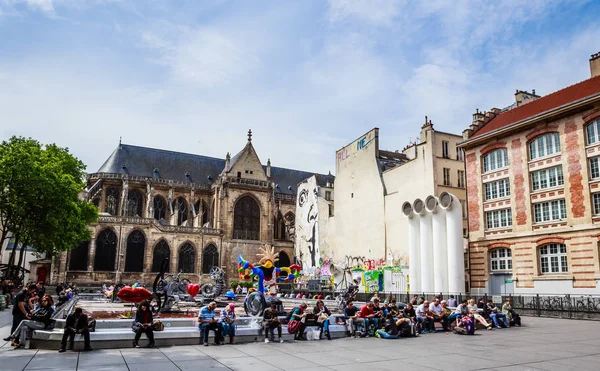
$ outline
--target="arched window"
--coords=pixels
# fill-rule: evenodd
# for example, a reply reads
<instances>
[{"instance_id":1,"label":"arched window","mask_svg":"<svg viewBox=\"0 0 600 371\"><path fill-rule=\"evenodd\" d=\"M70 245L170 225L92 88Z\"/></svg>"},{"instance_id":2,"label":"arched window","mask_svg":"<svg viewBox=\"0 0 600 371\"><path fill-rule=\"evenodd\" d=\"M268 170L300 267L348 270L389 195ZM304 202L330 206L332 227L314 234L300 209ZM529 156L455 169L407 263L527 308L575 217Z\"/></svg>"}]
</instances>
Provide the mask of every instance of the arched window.
<instances>
[{"instance_id":1,"label":"arched window","mask_svg":"<svg viewBox=\"0 0 600 371\"><path fill-rule=\"evenodd\" d=\"M204 248L202 259L202 273L208 274L213 266L219 266L219 254L216 246L211 244Z\"/></svg>"},{"instance_id":2,"label":"arched window","mask_svg":"<svg viewBox=\"0 0 600 371\"><path fill-rule=\"evenodd\" d=\"M80 243L77 247L71 250L70 256L69 269L75 271L88 271L88 265L89 241L85 241Z\"/></svg>"},{"instance_id":3,"label":"arched window","mask_svg":"<svg viewBox=\"0 0 600 371\"><path fill-rule=\"evenodd\" d=\"M276 267L288 267L291 265L289 257L284 251L280 251L279 254L279 258L277 262L275 264Z\"/></svg>"},{"instance_id":4,"label":"arched window","mask_svg":"<svg viewBox=\"0 0 600 371\"><path fill-rule=\"evenodd\" d=\"M107 228L100 232L96 238L96 248L94 260L94 271L115 271L115 266L117 239L116 234L112 230Z\"/></svg>"},{"instance_id":5,"label":"arched window","mask_svg":"<svg viewBox=\"0 0 600 371\"><path fill-rule=\"evenodd\" d=\"M508 166L508 162L507 149L505 148L501 148L488 153L484 156L483 161L484 172L494 171Z\"/></svg>"},{"instance_id":6,"label":"arched window","mask_svg":"<svg viewBox=\"0 0 600 371\"><path fill-rule=\"evenodd\" d=\"M567 258L566 247L564 244L556 243L549 243L551 244L544 245L539 248L540 260L540 269L542 274L564 273L568 273L568 262Z\"/></svg>"},{"instance_id":7,"label":"arched window","mask_svg":"<svg viewBox=\"0 0 600 371\"><path fill-rule=\"evenodd\" d=\"M587 144L589 145L594 144L600 142L600 120L596 120L588 125L586 128L587 140Z\"/></svg>"},{"instance_id":8,"label":"arched window","mask_svg":"<svg viewBox=\"0 0 600 371\"><path fill-rule=\"evenodd\" d=\"M111 215L118 215L119 202L120 196L120 192L117 188L111 187L106 191L105 206L105 212Z\"/></svg>"},{"instance_id":9,"label":"arched window","mask_svg":"<svg viewBox=\"0 0 600 371\"><path fill-rule=\"evenodd\" d=\"M179 257L178 270L184 273L195 273L195 250L193 246L189 243L184 243L179 249Z\"/></svg>"},{"instance_id":10,"label":"arched window","mask_svg":"<svg viewBox=\"0 0 600 371\"><path fill-rule=\"evenodd\" d=\"M490 266L492 271L508 271L512 270L512 260L511 249L507 248L499 248L491 250L490 255Z\"/></svg>"},{"instance_id":11,"label":"arched window","mask_svg":"<svg viewBox=\"0 0 600 371\"><path fill-rule=\"evenodd\" d=\"M170 248L165 240L161 239L155 246L153 250L152 272L160 272L163 261L167 258L170 258ZM168 264L166 272L169 272L169 266Z\"/></svg>"},{"instance_id":12,"label":"arched window","mask_svg":"<svg viewBox=\"0 0 600 371\"><path fill-rule=\"evenodd\" d=\"M255 240L259 240L260 230L260 209L258 204L251 196L244 196L237 201L234 212L234 227L233 238L236 239Z\"/></svg>"},{"instance_id":13,"label":"arched window","mask_svg":"<svg viewBox=\"0 0 600 371\"><path fill-rule=\"evenodd\" d=\"M167 205L165 199L161 196L155 196L153 201L154 217L157 220L166 219L166 211Z\"/></svg>"},{"instance_id":14,"label":"arched window","mask_svg":"<svg viewBox=\"0 0 600 371\"><path fill-rule=\"evenodd\" d=\"M126 216L141 217L143 208L143 197L140 191L136 190L130 190L128 193L126 209Z\"/></svg>"},{"instance_id":15,"label":"arched window","mask_svg":"<svg viewBox=\"0 0 600 371\"><path fill-rule=\"evenodd\" d=\"M129 235L127 239L125 269L126 272L143 272L144 259L144 255L145 245L146 241L144 233L138 230L133 230Z\"/></svg>"},{"instance_id":16,"label":"arched window","mask_svg":"<svg viewBox=\"0 0 600 371\"><path fill-rule=\"evenodd\" d=\"M178 197L175 204L176 205L177 213L178 217L177 222L178 225L184 225L188 218L188 208L186 200L182 197Z\"/></svg>"},{"instance_id":17,"label":"arched window","mask_svg":"<svg viewBox=\"0 0 600 371\"><path fill-rule=\"evenodd\" d=\"M274 238L276 239L285 240L286 238L286 233L285 222L281 213L282 212L278 212L277 216L274 220Z\"/></svg>"},{"instance_id":18,"label":"arched window","mask_svg":"<svg viewBox=\"0 0 600 371\"><path fill-rule=\"evenodd\" d=\"M548 133L539 136L529 143L529 151L531 160L542 157L548 156L557 153L561 152L560 143L560 138L559 133Z\"/></svg>"}]
</instances>

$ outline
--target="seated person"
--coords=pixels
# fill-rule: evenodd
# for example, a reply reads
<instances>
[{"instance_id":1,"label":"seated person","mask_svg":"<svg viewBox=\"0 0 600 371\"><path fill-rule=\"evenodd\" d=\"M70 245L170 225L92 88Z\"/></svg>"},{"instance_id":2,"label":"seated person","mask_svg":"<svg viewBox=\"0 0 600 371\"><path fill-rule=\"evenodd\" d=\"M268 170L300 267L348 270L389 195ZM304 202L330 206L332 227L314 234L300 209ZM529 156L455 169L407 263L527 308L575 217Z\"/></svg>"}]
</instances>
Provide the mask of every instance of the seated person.
<instances>
[{"instance_id":1,"label":"seated person","mask_svg":"<svg viewBox=\"0 0 600 371\"><path fill-rule=\"evenodd\" d=\"M300 340L304 339L304 333L306 325L305 323L307 314L306 312L307 304L303 302L297 307L292 310L291 320L296 320L300 321L300 326L298 330L295 334L294 340Z\"/></svg>"},{"instance_id":2,"label":"seated person","mask_svg":"<svg viewBox=\"0 0 600 371\"><path fill-rule=\"evenodd\" d=\"M468 302L468 306L467 306L469 313L473 316L474 320L485 326L488 330L492 329L491 323L490 325L480 313L479 315L479 309L477 305L475 305L475 300L471 298Z\"/></svg>"},{"instance_id":3,"label":"seated person","mask_svg":"<svg viewBox=\"0 0 600 371\"><path fill-rule=\"evenodd\" d=\"M82 308L78 307L72 313L67 316L64 330L59 351L61 353L66 351L67 340L69 340L69 350L73 350L74 346L74 338L75 334L81 334L84 339L84 350L91 350L90 341L90 336L88 326L88 317L84 314Z\"/></svg>"},{"instance_id":4,"label":"seated person","mask_svg":"<svg viewBox=\"0 0 600 371\"><path fill-rule=\"evenodd\" d=\"M278 318L277 314L277 304L271 304L270 308L264 312L263 319L264 319L263 324L265 332L265 343L269 343L269 339L274 342L274 330L277 329L278 337L280 343L283 343L284 341L281 336L282 334L282 326Z\"/></svg>"},{"instance_id":5,"label":"seated person","mask_svg":"<svg viewBox=\"0 0 600 371\"><path fill-rule=\"evenodd\" d=\"M449 321L453 321L458 318L461 318L469 313L467 307L467 300L463 299L462 301L456 308L448 317Z\"/></svg>"},{"instance_id":6,"label":"seated person","mask_svg":"<svg viewBox=\"0 0 600 371\"><path fill-rule=\"evenodd\" d=\"M331 316L331 312L329 310L324 304L323 300L318 300L313 310L313 314L317 317L317 322L322 330L320 335L324 332L328 340L331 340L329 329L329 316Z\"/></svg>"},{"instance_id":7,"label":"seated person","mask_svg":"<svg viewBox=\"0 0 600 371\"><path fill-rule=\"evenodd\" d=\"M357 326L361 326L365 329L365 318L358 318L358 313L359 309L355 306L354 306L352 301L348 301L344 310L344 314L347 319L350 330L350 334L352 337L356 337L356 330Z\"/></svg>"},{"instance_id":8,"label":"seated person","mask_svg":"<svg viewBox=\"0 0 600 371\"><path fill-rule=\"evenodd\" d=\"M444 331L447 331L448 325L448 320L446 312L444 307L441 305L439 297L435 297L433 302L430 306L430 309L433 315L434 322L440 322L442 325Z\"/></svg>"},{"instance_id":9,"label":"seated person","mask_svg":"<svg viewBox=\"0 0 600 371\"><path fill-rule=\"evenodd\" d=\"M221 345L221 327L218 322L216 318L216 314L215 310L217 306L215 302L211 302L206 306L200 309L198 319L199 327L203 341L204 346L208 346L208 336L210 330L214 331L215 335L214 342L215 345Z\"/></svg>"},{"instance_id":10,"label":"seated person","mask_svg":"<svg viewBox=\"0 0 600 371\"><path fill-rule=\"evenodd\" d=\"M42 330L48 327L51 322L51 317L54 312L53 307L53 300L50 295L44 295L40 308L36 310L31 314L30 319L23 319L12 334L13 341L11 345L16 348L23 347L28 336L31 330Z\"/></svg>"},{"instance_id":11,"label":"seated person","mask_svg":"<svg viewBox=\"0 0 600 371\"><path fill-rule=\"evenodd\" d=\"M499 319L500 319L502 323L502 327L510 327L509 323L508 323L506 315L498 310L498 309L493 303L493 299L492 301L491 299L487 301L484 311L493 322L495 327L497 328L501 328L500 324L498 320Z\"/></svg>"},{"instance_id":12,"label":"seated person","mask_svg":"<svg viewBox=\"0 0 600 371\"><path fill-rule=\"evenodd\" d=\"M384 329L378 329L374 335L379 338L390 339L394 339L398 338L398 330L396 322L389 312L385 319Z\"/></svg>"},{"instance_id":13,"label":"seated person","mask_svg":"<svg viewBox=\"0 0 600 371\"><path fill-rule=\"evenodd\" d=\"M378 329L382 327L383 326L384 318L384 311L383 307L380 306L380 301L378 297L374 297L373 300L373 306L374 304L373 310L375 318L378 320L376 328Z\"/></svg>"},{"instance_id":14,"label":"seated person","mask_svg":"<svg viewBox=\"0 0 600 371\"><path fill-rule=\"evenodd\" d=\"M132 329L135 333L133 344L133 348L139 348L138 342L142 334L146 334L148 338L149 342L148 348L153 348L155 343L154 340L153 317L149 302L146 300L140 303L136 312L134 322L132 326Z\"/></svg>"},{"instance_id":15,"label":"seated person","mask_svg":"<svg viewBox=\"0 0 600 371\"><path fill-rule=\"evenodd\" d=\"M420 323L418 320L415 310L412 303L408 303L402 312L402 317L406 318L410 320L412 324Z\"/></svg>"},{"instance_id":16,"label":"seated person","mask_svg":"<svg viewBox=\"0 0 600 371\"><path fill-rule=\"evenodd\" d=\"M511 303L511 298L506 298L506 300L502 307L502 311L506 316L508 323L509 324L513 323L514 325L521 326L521 320L519 314L515 312L512 308Z\"/></svg>"},{"instance_id":17,"label":"seated person","mask_svg":"<svg viewBox=\"0 0 600 371\"><path fill-rule=\"evenodd\" d=\"M386 317L388 313L391 313L394 319L395 318L402 318L402 316L400 314L400 309L397 307L395 299L391 299L387 309L387 313L385 313Z\"/></svg>"},{"instance_id":18,"label":"seated person","mask_svg":"<svg viewBox=\"0 0 600 371\"><path fill-rule=\"evenodd\" d=\"M435 332L434 325L434 317L432 312L429 307L429 303L426 299L416 310L416 314L420 321L422 325L424 334L431 333Z\"/></svg>"},{"instance_id":19,"label":"seated person","mask_svg":"<svg viewBox=\"0 0 600 371\"><path fill-rule=\"evenodd\" d=\"M374 310L374 306L373 302L369 302L363 306L359 312L358 317L364 319L365 327L366 337L370 337L370 325L373 325L375 329L378 329L378 318L375 317Z\"/></svg>"},{"instance_id":20,"label":"seated person","mask_svg":"<svg viewBox=\"0 0 600 371\"><path fill-rule=\"evenodd\" d=\"M230 342L229 340L230 345L234 343L235 332L236 328L235 321L236 320L235 305L234 303L229 303L226 308L222 309L220 315L220 319L222 327L222 334L223 340L227 336L229 336Z\"/></svg>"},{"instance_id":21,"label":"seated person","mask_svg":"<svg viewBox=\"0 0 600 371\"><path fill-rule=\"evenodd\" d=\"M458 334L473 335L474 335L475 331L474 319L473 318L472 314L468 314L461 317L457 317L456 320L456 325L454 329L454 332Z\"/></svg>"}]
</instances>

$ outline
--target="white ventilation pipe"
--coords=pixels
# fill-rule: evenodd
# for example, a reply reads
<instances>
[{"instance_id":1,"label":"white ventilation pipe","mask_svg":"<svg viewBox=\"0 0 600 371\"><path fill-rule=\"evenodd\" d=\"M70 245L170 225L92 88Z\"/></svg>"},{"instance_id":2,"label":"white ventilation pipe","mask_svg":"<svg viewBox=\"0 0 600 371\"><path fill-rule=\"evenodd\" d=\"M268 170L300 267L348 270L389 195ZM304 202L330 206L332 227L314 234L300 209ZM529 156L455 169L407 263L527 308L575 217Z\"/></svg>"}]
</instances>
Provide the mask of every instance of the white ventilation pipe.
<instances>
[{"instance_id":1,"label":"white ventilation pipe","mask_svg":"<svg viewBox=\"0 0 600 371\"><path fill-rule=\"evenodd\" d=\"M446 223L446 212L439 207L437 198L433 196L426 197L425 204L426 210L431 213L432 221L432 232L433 242L432 246L433 250L433 270L434 292L444 293L448 292L448 263L447 246Z\"/></svg>"},{"instance_id":2,"label":"white ventilation pipe","mask_svg":"<svg viewBox=\"0 0 600 371\"><path fill-rule=\"evenodd\" d=\"M433 274L432 267L433 259L432 232L431 215L426 212L424 202L420 199L416 199L413 203L413 211L420 216L419 242L421 255L420 254L421 292L432 293L434 288L433 285Z\"/></svg>"},{"instance_id":3,"label":"white ventilation pipe","mask_svg":"<svg viewBox=\"0 0 600 371\"><path fill-rule=\"evenodd\" d=\"M439 197L440 206L446 211L446 217L448 249L448 291L451 293L465 293L464 263L463 240L463 229L462 208L460 202L457 197L447 192L442 192Z\"/></svg>"},{"instance_id":4,"label":"white ventilation pipe","mask_svg":"<svg viewBox=\"0 0 600 371\"><path fill-rule=\"evenodd\" d=\"M408 235L409 257L409 267L410 273L409 277L410 291L412 293L422 292L421 284L420 261L420 226L419 217L413 212L413 208L410 202L404 202L402 209L403 214L408 217L409 227Z\"/></svg>"}]
</instances>

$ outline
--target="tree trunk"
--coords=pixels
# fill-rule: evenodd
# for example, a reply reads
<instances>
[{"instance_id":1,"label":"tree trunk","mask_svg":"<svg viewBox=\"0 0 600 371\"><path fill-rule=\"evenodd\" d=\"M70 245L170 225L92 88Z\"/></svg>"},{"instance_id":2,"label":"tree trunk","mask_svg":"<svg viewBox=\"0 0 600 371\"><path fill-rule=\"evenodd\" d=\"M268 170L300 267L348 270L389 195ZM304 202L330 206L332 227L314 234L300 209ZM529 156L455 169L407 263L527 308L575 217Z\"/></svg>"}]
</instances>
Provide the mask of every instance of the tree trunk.
<instances>
[{"instance_id":1,"label":"tree trunk","mask_svg":"<svg viewBox=\"0 0 600 371\"><path fill-rule=\"evenodd\" d=\"M14 266L16 254L16 250L19 243L19 236L15 234L14 239L14 243L13 248L10 255L9 260L7 271L7 277L12 280L16 278L16 276L14 273Z\"/></svg>"},{"instance_id":2,"label":"tree trunk","mask_svg":"<svg viewBox=\"0 0 600 371\"><path fill-rule=\"evenodd\" d=\"M28 242L26 241L25 240L22 244L20 252L19 261L17 267L17 274L18 276L21 271L21 268L24 262L24 258Z\"/></svg>"}]
</instances>

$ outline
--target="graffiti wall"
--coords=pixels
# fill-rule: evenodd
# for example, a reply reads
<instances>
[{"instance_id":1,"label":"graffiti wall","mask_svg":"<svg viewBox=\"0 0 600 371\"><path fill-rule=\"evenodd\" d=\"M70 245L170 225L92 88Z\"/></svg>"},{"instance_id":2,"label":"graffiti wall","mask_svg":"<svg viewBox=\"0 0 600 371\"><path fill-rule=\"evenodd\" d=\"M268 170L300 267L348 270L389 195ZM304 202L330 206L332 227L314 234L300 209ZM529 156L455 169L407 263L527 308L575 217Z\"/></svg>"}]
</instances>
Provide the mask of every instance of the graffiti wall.
<instances>
[{"instance_id":1,"label":"graffiti wall","mask_svg":"<svg viewBox=\"0 0 600 371\"><path fill-rule=\"evenodd\" d=\"M315 176L307 179L298 185L296 212L296 221L295 226L296 230L295 249L295 253L298 260L299 260L304 271L317 268L321 259L319 232L319 221L318 188Z\"/></svg>"}]
</instances>

